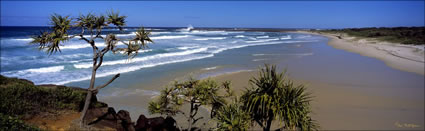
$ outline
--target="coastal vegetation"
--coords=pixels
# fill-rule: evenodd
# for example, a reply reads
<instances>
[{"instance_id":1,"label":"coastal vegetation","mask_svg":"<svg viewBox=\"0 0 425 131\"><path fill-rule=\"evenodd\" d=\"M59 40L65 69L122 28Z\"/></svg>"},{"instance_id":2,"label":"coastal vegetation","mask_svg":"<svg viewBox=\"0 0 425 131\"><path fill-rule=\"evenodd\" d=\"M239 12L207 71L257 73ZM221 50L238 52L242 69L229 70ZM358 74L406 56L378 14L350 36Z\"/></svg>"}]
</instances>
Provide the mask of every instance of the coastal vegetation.
<instances>
[{"instance_id":1,"label":"coastal vegetation","mask_svg":"<svg viewBox=\"0 0 425 131\"><path fill-rule=\"evenodd\" d=\"M266 131L270 130L272 121L277 120L285 125L281 129L292 130L300 129L303 130L313 130L318 128L318 125L312 120L310 115L311 111L310 104L311 100L311 96L303 85L296 86L292 81L288 79L285 73L286 71L280 73L276 71L276 67L267 65L264 68L260 69L259 76L251 79L250 80L252 87L247 90L241 97L245 109L254 121Z\"/></svg>"},{"instance_id":2,"label":"coastal vegetation","mask_svg":"<svg viewBox=\"0 0 425 131\"><path fill-rule=\"evenodd\" d=\"M57 52L61 52L60 45L65 44L65 42L72 38L78 38L84 41L92 47L93 51L93 60L92 73L88 89L89 93L86 94L85 102L80 120L82 125L85 125L85 117L91 101L92 96L97 94L98 90L107 86L120 76L119 73L115 75L107 82L102 85L95 87L96 72L102 64L105 54L110 51L115 54L121 52L131 58L135 57L141 49L145 49L148 42L153 42L149 37L150 33L142 27L134 33L137 35L132 39L126 41L118 38L113 34L109 34L105 36L101 35L103 28L114 25L122 31L124 25L125 27L125 22L126 16L122 16L117 12L111 11L104 15L96 15L89 13L85 15L81 15L77 18L71 18L68 16L64 16L57 14L53 14L50 18L51 26L50 31L42 32L38 35L31 38L35 39L30 43L34 44L38 44L40 50L45 50L50 55ZM96 40L98 39L104 40L106 45L103 49L99 49ZM116 47L119 42L123 43L126 47ZM79 29L77 34L73 34L69 33L75 29Z\"/></svg>"},{"instance_id":3,"label":"coastal vegetation","mask_svg":"<svg viewBox=\"0 0 425 131\"><path fill-rule=\"evenodd\" d=\"M185 115L187 111L180 110L186 101L190 106L189 115L185 117L188 118L189 125L187 129L191 130L194 123L203 117L195 117L200 106L211 107L211 116L212 120L216 120L217 124L216 129L225 130L248 130L255 123L265 131L271 130L273 120L284 125L278 129L289 130L317 130L319 127L316 121L312 120L310 115L311 111L310 103L312 98L310 93L308 93L303 85L295 85L292 81L287 78L285 72L277 72L275 66L264 65L266 66L260 69L259 76L249 79L252 87L247 89L240 97L235 97L231 91L230 82L224 82L221 87L226 91L225 95L219 96L217 92L220 88L215 82L210 80L198 80L190 79L184 82L175 82L174 87L162 89L160 97L150 103L149 108L150 113L155 114L160 114L169 116L173 116L178 113ZM224 99L233 96L233 101L229 103Z\"/></svg>"},{"instance_id":4,"label":"coastal vegetation","mask_svg":"<svg viewBox=\"0 0 425 131\"><path fill-rule=\"evenodd\" d=\"M340 34L338 35L345 34L352 36L366 38L375 38L379 40L397 43L405 44L424 45L425 43L425 27L384 27L378 28L375 27L371 28L352 28L340 29L318 30L315 31L326 33Z\"/></svg>"},{"instance_id":5,"label":"coastal vegetation","mask_svg":"<svg viewBox=\"0 0 425 131\"><path fill-rule=\"evenodd\" d=\"M37 129L37 128L25 124L22 120L28 119L41 114L54 115L58 113L58 111L68 110L73 111L81 111L87 92L86 90L79 88L73 88L62 86L47 85L35 86L32 82L25 80L14 78L8 78L0 75L0 126L0 130L22 130L26 129L31 130ZM100 107L105 105L105 104L97 102L95 98L92 99L92 103L91 107Z\"/></svg>"},{"instance_id":6,"label":"coastal vegetation","mask_svg":"<svg viewBox=\"0 0 425 131\"><path fill-rule=\"evenodd\" d=\"M205 118L197 116L199 110L201 106L205 107L210 106L211 108L211 119L216 115L216 111L225 104L225 98L232 96L232 92L230 89L230 82L223 82L220 86L214 81L209 79L205 80L198 80L191 78L187 81L183 82L175 82L171 88L166 88L160 92L161 94L158 99L149 103L149 112L152 114L160 114L170 116L174 116L177 114L181 114L185 116L188 120L188 130L192 130L192 125L196 124L196 122ZM189 104L189 111L185 112L179 108L185 104ZM223 95L220 95L218 91L223 91L227 92Z\"/></svg>"}]
</instances>

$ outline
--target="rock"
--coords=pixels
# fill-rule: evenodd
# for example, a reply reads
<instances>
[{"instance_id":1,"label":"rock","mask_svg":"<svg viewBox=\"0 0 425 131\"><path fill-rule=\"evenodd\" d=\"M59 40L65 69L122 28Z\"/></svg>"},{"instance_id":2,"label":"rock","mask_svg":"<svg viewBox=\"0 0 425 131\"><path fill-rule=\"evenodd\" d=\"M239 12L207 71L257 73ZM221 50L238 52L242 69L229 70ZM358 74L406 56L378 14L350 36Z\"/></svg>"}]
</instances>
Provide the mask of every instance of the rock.
<instances>
[{"instance_id":1,"label":"rock","mask_svg":"<svg viewBox=\"0 0 425 131\"><path fill-rule=\"evenodd\" d=\"M86 117L86 121L88 121L91 126L99 128L103 128L106 127L115 129L119 130L120 129L124 130L123 129L121 125L118 125L118 118L114 109L115 108L110 107L108 108L97 108L89 109Z\"/></svg>"},{"instance_id":2,"label":"rock","mask_svg":"<svg viewBox=\"0 0 425 131\"><path fill-rule=\"evenodd\" d=\"M123 127L125 131L135 131L134 124L132 123L130 115L128 111L124 110L120 110L117 114L117 119L120 120L121 120L121 126Z\"/></svg>"},{"instance_id":3,"label":"rock","mask_svg":"<svg viewBox=\"0 0 425 131\"><path fill-rule=\"evenodd\" d=\"M148 120L145 115L141 114L138 119L136 123L135 129L137 130L135 131L143 131L147 130L148 126Z\"/></svg>"},{"instance_id":4,"label":"rock","mask_svg":"<svg viewBox=\"0 0 425 131\"><path fill-rule=\"evenodd\" d=\"M123 122L131 123L131 119L128 111L124 110L120 110L117 114L118 119L123 120Z\"/></svg>"},{"instance_id":5,"label":"rock","mask_svg":"<svg viewBox=\"0 0 425 131\"><path fill-rule=\"evenodd\" d=\"M165 119L162 117L156 117L152 118L149 118L148 121L149 126L150 130L154 130L155 131L160 130L164 127L163 126Z\"/></svg>"},{"instance_id":6,"label":"rock","mask_svg":"<svg viewBox=\"0 0 425 131\"><path fill-rule=\"evenodd\" d=\"M169 116L167 116L164 122L163 127L167 129L165 130L172 131L177 129L176 126L176 120L173 118Z\"/></svg>"}]
</instances>

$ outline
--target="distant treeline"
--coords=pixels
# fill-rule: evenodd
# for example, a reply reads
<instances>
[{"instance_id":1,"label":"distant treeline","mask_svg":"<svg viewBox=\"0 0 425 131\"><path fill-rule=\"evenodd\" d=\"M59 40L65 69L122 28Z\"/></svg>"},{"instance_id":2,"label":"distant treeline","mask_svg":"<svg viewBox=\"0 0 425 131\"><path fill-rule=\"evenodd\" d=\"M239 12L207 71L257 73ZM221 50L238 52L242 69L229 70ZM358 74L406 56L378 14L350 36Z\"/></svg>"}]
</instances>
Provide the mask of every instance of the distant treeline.
<instances>
[{"instance_id":1,"label":"distant treeline","mask_svg":"<svg viewBox=\"0 0 425 131\"><path fill-rule=\"evenodd\" d=\"M354 28L340 29L322 30L319 32L336 33L342 33L347 34L351 36L362 37L372 38L376 38L379 40L404 44L410 44L421 45L425 44L425 27L402 27L384 28L386 27L380 28L375 28L377 27L373 28Z\"/></svg>"}]
</instances>

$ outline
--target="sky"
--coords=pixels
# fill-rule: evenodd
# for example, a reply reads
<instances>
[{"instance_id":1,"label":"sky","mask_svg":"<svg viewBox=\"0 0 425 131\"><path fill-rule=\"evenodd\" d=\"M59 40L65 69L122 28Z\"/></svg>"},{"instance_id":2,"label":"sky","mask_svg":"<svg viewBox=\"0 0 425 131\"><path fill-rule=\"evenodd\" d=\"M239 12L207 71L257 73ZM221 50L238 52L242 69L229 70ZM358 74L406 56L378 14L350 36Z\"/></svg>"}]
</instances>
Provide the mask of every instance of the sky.
<instances>
[{"instance_id":1,"label":"sky","mask_svg":"<svg viewBox=\"0 0 425 131\"><path fill-rule=\"evenodd\" d=\"M100 14L104 14L109 10L119 10L121 14L128 16L127 19L127 26L169 27L185 27L189 25L196 27L228 27L235 28L239 27L260 28L348 28L371 27L421 26L424 26L424 1L316 1L214 1L140 1L1 1L1 26L47 26L49 16L54 13L75 17L81 14L91 13Z\"/></svg>"}]
</instances>

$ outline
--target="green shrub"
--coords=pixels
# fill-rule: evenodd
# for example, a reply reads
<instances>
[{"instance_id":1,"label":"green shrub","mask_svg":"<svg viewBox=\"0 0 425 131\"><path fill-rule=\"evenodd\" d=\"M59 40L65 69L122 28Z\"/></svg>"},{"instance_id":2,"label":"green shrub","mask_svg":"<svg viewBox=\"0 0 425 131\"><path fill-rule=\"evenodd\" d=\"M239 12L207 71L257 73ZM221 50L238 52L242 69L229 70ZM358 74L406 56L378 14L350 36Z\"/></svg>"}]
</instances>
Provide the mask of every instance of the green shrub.
<instances>
[{"instance_id":1,"label":"green shrub","mask_svg":"<svg viewBox=\"0 0 425 131\"><path fill-rule=\"evenodd\" d=\"M36 131L40 131L40 129L29 125L26 125L23 121L18 119L18 118L6 115L3 115L1 112L0 115L0 131L10 131L25 130Z\"/></svg>"},{"instance_id":2,"label":"green shrub","mask_svg":"<svg viewBox=\"0 0 425 131\"><path fill-rule=\"evenodd\" d=\"M60 110L64 109L75 110L79 110L81 103L83 103L85 99L86 91L84 90L80 90L62 86L50 87L42 87L36 86L26 81L13 78L7 78L0 75L2 81L0 84L0 113L7 114L13 116L18 116L26 114L32 115L41 112L53 110Z\"/></svg>"},{"instance_id":3,"label":"green shrub","mask_svg":"<svg viewBox=\"0 0 425 131\"><path fill-rule=\"evenodd\" d=\"M421 45L425 44L425 27L395 27L391 28L354 28L340 29L324 30L320 32L336 33L339 34L343 33L347 34L351 36L362 37L372 38L376 38L380 40L398 43L405 44L412 44Z\"/></svg>"}]
</instances>

